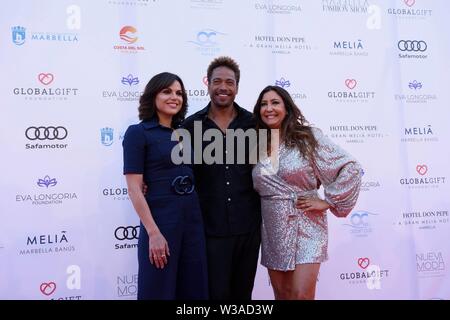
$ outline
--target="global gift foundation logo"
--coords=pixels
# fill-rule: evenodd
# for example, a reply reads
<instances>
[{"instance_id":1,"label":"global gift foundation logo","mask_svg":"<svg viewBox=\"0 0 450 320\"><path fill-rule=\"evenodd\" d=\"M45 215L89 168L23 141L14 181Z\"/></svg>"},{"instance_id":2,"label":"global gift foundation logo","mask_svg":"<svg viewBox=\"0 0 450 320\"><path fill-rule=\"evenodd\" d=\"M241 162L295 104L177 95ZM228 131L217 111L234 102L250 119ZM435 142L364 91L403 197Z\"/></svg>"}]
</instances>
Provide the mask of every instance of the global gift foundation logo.
<instances>
[{"instance_id":1,"label":"global gift foundation logo","mask_svg":"<svg viewBox=\"0 0 450 320\"><path fill-rule=\"evenodd\" d=\"M365 57L369 56L369 54L365 47L364 41L360 39L355 40L337 40L333 41L333 45L329 55L333 56L354 57Z\"/></svg>"},{"instance_id":2,"label":"global gift foundation logo","mask_svg":"<svg viewBox=\"0 0 450 320\"><path fill-rule=\"evenodd\" d=\"M132 102L138 101L143 92L139 88L140 81L138 77L131 74L126 75L128 76L121 76L120 81L121 86L126 89L118 90L103 90L102 94L102 98L107 99L114 99L121 102L127 101Z\"/></svg>"},{"instance_id":3,"label":"global gift foundation logo","mask_svg":"<svg viewBox=\"0 0 450 320\"><path fill-rule=\"evenodd\" d=\"M54 188L58 183L56 179L47 175L43 178L38 178L36 184L39 189L39 192L21 193L16 195L16 202L25 204L38 205L59 205L72 200L76 200L79 198L75 192L66 190L61 190L60 191L58 187Z\"/></svg>"},{"instance_id":4,"label":"global gift foundation logo","mask_svg":"<svg viewBox=\"0 0 450 320\"><path fill-rule=\"evenodd\" d=\"M336 139L346 143L368 143L376 141L384 138L388 136L388 134L382 132L378 125L372 124L353 124L349 125L345 124L338 124L334 125L329 125L329 135L332 139Z\"/></svg>"},{"instance_id":5,"label":"global gift foundation logo","mask_svg":"<svg viewBox=\"0 0 450 320\"><path fill-rule=\"evenodd\" d=\"M30 255L53 254L58 254L71 252L75 252L75 246L71 244L67 231L64 230L59 232L35 235L28 235L26 241L26 247L19 249L19 255Z\"/></svg>"},{"instance_id":6,"label":"global gift foundation logo","mask_svg":"<svg viewBox=\"0 0 450 320\"><path fill-rule=\"evenodd\" d=\"M47 281L49 282L44 282L40 285L39 289L42 294L46 296L50 296L51 295L55 292L56 288L56 283L53 281Z\"/></svg>"},{"instance_id":7,"label":"global gift foundation logo","mask_svg":"<svg viewBox=\"0 0 450 320\"><path fill-rule=\"evenodd\" d=\"M145 47L141 45L137 45L139 40L138 31L134 26L123 26L120 30L118 34L121 41L121 43L113 46L113 49L122 53L136 53L145 51Z\"/></svg>"},{"instance_id":8,"label":"global gift foundation logo","mask_svg":"<svg viewBox=\"0 0 450 320\"><path fill-rule=\"evenodd\" d=\"M360 85L359 85L357 80L353 78L348 78L343 81L344 90L336 90L328 92L328 98L336 102L341 103L357 104L362 103L367 103L372 102L375 97L375 93L376 92L362 89L363 90L359 89Z\"/></svg>"},{"instance_id":9,"label":"global gift foundation logo","mask_svg":"<svg viewBox=\"0 0 450 320\"><path fill-rule=\"evenodd\" d=\"M55 85L54 80L55 82L56 76L52 73L46 72L42 72L37 75L36 79L37 81L36 86L18 86L13 88L13 94L18 97L22 97L26 100L31 101L63 101L67 100L72 97L77 96L79 89L74 87L70 87Z\"/></svg>"},{"instance_id":10,"label":"global gift foundation logo","mask_svg":"<svg viewBox=\"0 0 450 320\"><path fill-rule=\"evenodd\" d=\"M49 280L42 282L39 286L39 290L43 297L48 298L51 300L81 300L83 295L71 295L66 291L81 290L81 270L80 266L76 265L70 265L65 269L66 273L63 277L67 275L67 279L61 279L62 281ZM65 286L60 283L64 283L65 281Z\"/></svg>"},{"instance_id":11,"label":"global gift foundation logo","mask_svg":"<svg viewBox=\"0 0 450 320\"><path fill-rule=\"evenodd\" d=\"M208 103L210 99L209 100L208 83L207 76L204 76L201 81L196 82L196 85L186 89L186 93L188 97L189 101L189 102L192 106L193 102L195 106L197 106L201 107Z\"/></svg>"},{"instance_id":12,"label":"global gift foundation logo","mask_svg":"<svg viewBox=\"0 0 450 320\"><path fill-rule=\"evenodd\" d=\"M448 210L444 209L429 209L427 210L418 210L407 212L402 212L398 220L393 222L393 226L400 228L405 227L410 228L412 227L418 230L434 230L440 227L448 228L449 222L449 214Z\"/></svg>"},{"instance_id":13,"label":"global gift foundation logo","mask_svg":"<svg viewBox=\"0 0 450 320\"><path fill-rule=\"evenodd\" d=\"M126 187L108 187L102 189L102 194L105 199L107 199L117 201L129 201L128 190Z\"/></svg>"},{"instance_id":14,"label":"global gift foundation logo","mask_svg":"<svg viewBox=\"0 0 450 320\"><path fill-rule=\"evenodd\" d=\"M423 163L420 163L416 165L414 174L408 177L404 177L399 180L401 185L410 189L423 189L438 188L446 183L446 177L442 175L438 175L430 174L431 169L428 165Z\"/></svg>"},{"instance_id":15,"label":"global gift foundation logo","mask_svg":"<svg viewBox=\"0 0 450 320\"><path fill-rule=\"evenodd\" d=\"M382 283L385 279L389 277L390 270L385 268L383 269L378 265L372 263L372 259L366 256L356 258L352 271L348 271L340 273L339 276L340 281L346 282L350 285L364 285L370 290L381 289Z\"/></svg>"},{"instance_id":16,"label":"global gift foundation logo","mask_svg":"<svg viewBox=\"0 0 450 320\"><path fill-rule=\"evenodd\" d=\"M416 81L418 80L414 80L409 82L405 89L406 93L399 93L394 95L394 99L402 103L411 104L424 104L430 102L434 102L438 99L437 95L428 91L426 85L422 82Z\"/></svg>"},{"instance_id":17,"label":"global gift foundation logo","mask_svg":"<svg viewBox=\"0 0 450 320\"><path fill-rule=\"evenodd\" d=\"M304 36L297 35L281 34L259 34L252 36L254 37L243 46L252 50L274 54L291 54L300 53L313 50L313 48L308 42ZM314 50L318 49L314 46Z\"/></svg>"},{"instance_id":18,"label":"global gift foundation logo","mask_svg":"<svg viewBox=\"0 0 450 320\"><path fill-rule=\"evenodd\" d=\"M419 7L416 2L416 0L397 0L398 6L394 8L388 8L387 11L388 15L396 18L402 20L414 21L419 20L423 20L431 16L433 10L429 9L423 8L423 3L428 4L428 1L420 1L422 7Z\"/></svg>"},{"instance_id":19,"label":"global gift foundation logo","mask_svg":"<svg viewBox=\"0 0 450 320\"><path fill-rule=\"evenodd\" d=\"M423 40L408 39L402 40L397 41L397 47L400 52L398 55L400 59L425 59L429 56L424 52L427 52L428 48L427 42Z\"/></svg>"},{"instance_id":20,"label":"global gift foundation logo","mask_svg":"<svg viewBox=\"0 0 450 320\"><path fill-rule=\"evenodd\" d=\"M373 231L373 220L379 215L377 214L362 210L358 210L351 213L349 217L348 217L343 225L353 237L368 237Z\"/></svg>"},{"instance_id":21,"label":"global gift foundation logo","mask_svg":"<svg viewBox=\"0 0 450 320\"><path fill-rule=\"evenodd\" d=\"M439 138L436 134L434 129L433 129L432 125L424 125L420 126L414 126L406 127L402 128L402 133L401 142L411 143L428 142L438 142Z\"/></svg>"}]
</instances>

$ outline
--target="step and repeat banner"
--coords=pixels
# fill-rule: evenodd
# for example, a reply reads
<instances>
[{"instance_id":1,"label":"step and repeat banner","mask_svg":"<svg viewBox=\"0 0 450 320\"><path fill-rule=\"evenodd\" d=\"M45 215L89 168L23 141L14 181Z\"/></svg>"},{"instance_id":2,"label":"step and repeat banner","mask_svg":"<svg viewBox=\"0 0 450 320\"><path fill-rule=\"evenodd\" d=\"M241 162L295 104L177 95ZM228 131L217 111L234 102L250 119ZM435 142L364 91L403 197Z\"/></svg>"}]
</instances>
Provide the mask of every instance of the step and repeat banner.
<instances>
[{"instance_id":1,"label":"step and repeat banner","mask_svg":"<svg viewBox=\"0 0 450 320\"><path fill-rule=\"evenodd\" d=\"M340 219L330 216L329 260L322 265L317 288L317 299L450 299L449 147L450 121L450 3L445 0L317 0L313 1L223 0L46 0L36 1L4 1L0 15L1 124L0 131L2 178L0 182L0 299L136 299L138 219L130 203L122 170L122 139L127 126L137 122L138 99L149 79L156 73L167 71L179 74L185 82L188 92L190 114L204 107L209 101L205 79L207 66L216 56L229 55L241 65L241 79L237 103L251 111L259 93L268 84L280 85L289 91L309 121L358 158L364 169L362 189L357 205L348 217ZM253 295L254 299L274 299L266 269L259 266Z\"/></svg>"}]
</instances>

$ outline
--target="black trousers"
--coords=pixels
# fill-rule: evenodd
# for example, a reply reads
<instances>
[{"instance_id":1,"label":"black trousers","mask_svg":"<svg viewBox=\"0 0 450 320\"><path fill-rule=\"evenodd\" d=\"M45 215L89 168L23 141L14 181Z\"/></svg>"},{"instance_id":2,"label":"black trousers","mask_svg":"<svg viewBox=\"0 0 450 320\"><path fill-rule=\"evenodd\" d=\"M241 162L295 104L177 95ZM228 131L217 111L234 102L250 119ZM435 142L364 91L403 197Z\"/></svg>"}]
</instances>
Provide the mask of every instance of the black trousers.
<instances>
[{"instance_id":1,"label":"black trousers","mask_svg":"<svg viewBox=\"0 0 450 320\"><path fill-rule=\"evenodd\" d=\"M208 236L206 237L209 283L209 291L210 299L215 300L226 300L230 299L247 300L251 300L255 277L257 268L260 244L260 227L252 232L247 234L225 237L214 237Z\"/></svg>"}]
</instances>

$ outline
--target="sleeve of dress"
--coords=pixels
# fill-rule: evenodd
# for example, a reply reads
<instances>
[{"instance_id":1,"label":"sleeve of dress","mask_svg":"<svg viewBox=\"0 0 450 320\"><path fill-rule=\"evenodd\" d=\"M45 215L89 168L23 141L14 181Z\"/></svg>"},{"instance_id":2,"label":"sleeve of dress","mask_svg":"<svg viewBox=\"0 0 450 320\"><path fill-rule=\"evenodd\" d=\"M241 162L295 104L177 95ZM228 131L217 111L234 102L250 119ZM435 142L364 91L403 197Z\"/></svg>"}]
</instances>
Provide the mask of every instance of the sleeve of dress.
<instances>
[{"instance_id":1,"label":"sleeve of dress","mask_svg":"<svg viewBox=\"0 0 450 320\"><path fill-rule=\"evenodd\" d=\"M330 204L330 210L336 217L346 217L354 207L358 198L360 189L362 168L356 159L336 144L330 139L324 135L320 129L313 128L313 132L318 142L315 163L315 171L317 177L323 185L324 189L325 200Z\"/></svg>"},{"instance_id":2,"label":"sleeve of dress","mask_svg":"<svg viewBox=\"0 0 450 320\"><path fill-rule=\"evenodd\" d=\"M123 159L124 165L123 170L123 174L140 174L144 173L145 157L146 147L146 143L143 126L139 125L130 125L125 133L124 138L122 143L123 149Z\"/></svg>"}]
</instances>

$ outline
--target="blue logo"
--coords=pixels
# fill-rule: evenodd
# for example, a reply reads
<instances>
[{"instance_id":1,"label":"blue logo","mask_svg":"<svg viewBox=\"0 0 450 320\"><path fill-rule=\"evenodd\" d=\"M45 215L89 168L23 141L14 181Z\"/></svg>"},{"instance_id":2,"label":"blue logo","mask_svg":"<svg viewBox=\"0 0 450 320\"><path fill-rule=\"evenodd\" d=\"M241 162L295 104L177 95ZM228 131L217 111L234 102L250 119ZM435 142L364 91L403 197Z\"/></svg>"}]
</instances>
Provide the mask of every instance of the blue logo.
<instances>
[{"instance_id":1,"label":"blue logo","mask_svg":"<svg viewBox=\"0 0 450 320\"><path fill-rule=\"evenodd\" d=\"M344 225L350 228L350 233L358 237L364 237L368 235L368 234L372 232L372 228L370 223L371 217L375 216L379 215L378 214L365 211L354 211L350 216L350 224L346 223Z\"/></svg>"},{"instance_id":2,"label":"blue logo","mask_svg":"<svg viewBox=\"0 0 450 320\"><path fill-rule=\"evenodd\" d=\"M26 35L26 28L19 26L14 26L16 27L12 27L12 40L14 44L18 45L22 45L25 43Z\"/></svg>"},{"instance_id":3,"label":"blue logo","mask_svg":"<svg viewBox=\"0 0 450 320\"><path fill-rule=\"evenodd\" d=\"M139 80L138 77L133 77L132 73L131 75L130 73L127 77L122 77L121 83L126 85L128 84L130 86L139 84Z\"/></svg>"},{"instance_id":4,"label":"blue logo","mask_svg":"<svg viewBox=\"0 0 450 320\"><path fill-rule=\"evenodd\" d=\"M47 174L43 179L38 179L37 184L40 187L44 187L48 188L50 186L55 186L57 183L56 179L54 178L51 179Z\"/></svg>"},{"instance_id":5,"label":"blue logo","mask_svg":"<svg viewBox=\"0 0 450 320\"><path fill-rule=\"evenodd\" d=\"M414 81L409 83L409 87L410 89L414 89L415 90L420 89L422 88L422 84L421 83L416 81L415 79Z\"/></svg>"},{"instance_id":6,"label":"blue logo","mask_svg":"<svg viewBox=\"0 0 450 320\"><path fill-rule=\"evenodd\" d=\"M289 80L285 80L283 77L279 80L276 80L275 83L276 86L281 86L279 87L286 88L291 86L289 85L291 85Z\"/></svg>"},{"instance_id":7,"label":"blue logo","mask_svg":"<svg viewBox=\"0 0 450 320\"><path fill-rule=\"evenodd\" d=\"M218 31L216 31L212 29L203 29L197 33L196 40L197 41L188 41L202 47L213 47L218 46L218 43L216 39L218 35L225 35L225 34Z\"/></svg>"},{"instance_id":8,"label":"blue logo","mask_svg":"<svg viewBox=\"0 0 450 320\"><path fill-rule=\"evenodd\" d=\"M106 127L101 129L101 143L105 146L111 146L113 143L113 133L114 129Z\"/></svg>"}]
</instances>

